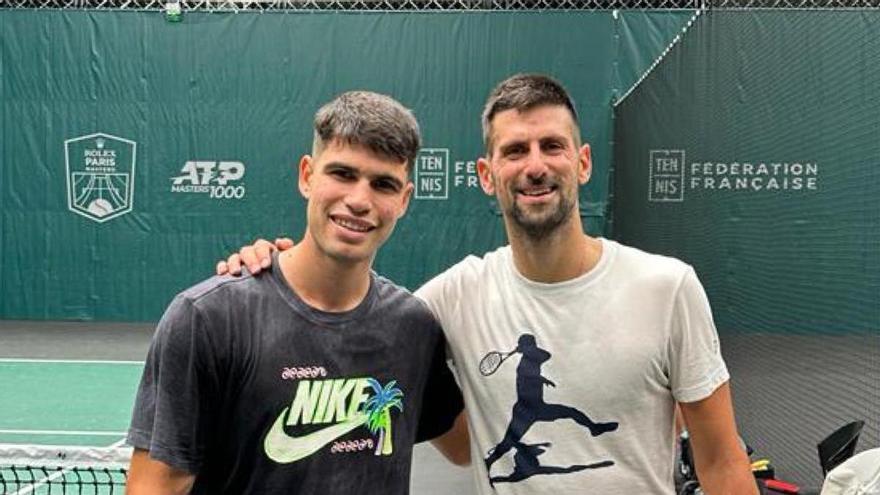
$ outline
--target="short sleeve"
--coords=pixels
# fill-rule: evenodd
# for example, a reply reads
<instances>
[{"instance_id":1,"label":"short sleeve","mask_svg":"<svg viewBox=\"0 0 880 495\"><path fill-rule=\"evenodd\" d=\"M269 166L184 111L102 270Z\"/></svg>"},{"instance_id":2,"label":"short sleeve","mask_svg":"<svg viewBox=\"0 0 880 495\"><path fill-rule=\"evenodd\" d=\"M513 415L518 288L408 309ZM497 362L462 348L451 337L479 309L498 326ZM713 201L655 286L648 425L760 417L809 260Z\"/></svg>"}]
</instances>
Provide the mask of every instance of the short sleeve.
<instances>
[{"instance_id":1,"label":"short sleeve","mask_svg":"<svg viewBox=\"0 0 880 495\"><path fill-rule=\"evenodd\" d=\"M447 299L445 298L446 286L449 282L452 276L452 268L434 277L419 288L413 295L424 301L435 317L444 326L444 319L448 319Z\"/></svg>"},{"instance_id":2,"label":"short sleeve","mask_svg":"<svg viewBox=\"0 0 880 495\"><path fill-rule=\"evenodd\" d=\"M425 389L416 438L417 442L427 441L446 433L453 425L455 419L464 407L462 395L458 386L446 361L445 340L441 337L435 345Z\"/></svg>"},{"instance_id":3,"label":"short sleeve","mask_svg":"<svg viewBox=\"0 0 880 495\"><path fill-rule=\"evenodd\" d=\"M173 467L197 474L202 463L216 410L217 376L212 372L210 347L206 340L204 323L193 303L179 295L169 306L158 325L149 350L136 398L127 441L131 446L149 451L150 456Z\"/></svg>"},{"instance_id":4,"label":"short sleeve","mask_svg":"<svg viewBox=\"0 0 880 495\"><path fill-rule=\"evenodd\" d=\"M729 374L721 354L719 340L708 299L702 286L692 268L688 267L680 283L674 299L674 306L670 326L670 377L672 393L678 402L694 402L707 398L721 385L729 380Z\"/></svg>"}]
</instances>

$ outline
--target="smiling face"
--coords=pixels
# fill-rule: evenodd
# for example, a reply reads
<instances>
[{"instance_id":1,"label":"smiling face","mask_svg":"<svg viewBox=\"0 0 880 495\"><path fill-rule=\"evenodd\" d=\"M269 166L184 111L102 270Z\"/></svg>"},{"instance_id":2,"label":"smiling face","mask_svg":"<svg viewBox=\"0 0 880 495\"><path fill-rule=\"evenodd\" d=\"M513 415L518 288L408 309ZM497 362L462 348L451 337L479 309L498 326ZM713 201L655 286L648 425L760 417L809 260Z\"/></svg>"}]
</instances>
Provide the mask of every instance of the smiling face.
<instances>
[{"instance_id":1,"label":"smiling face","mask_svg":"<svg viewBox=\"0 0 880 495\"><path fill-rule=\"evenodd\" d=\"M414 186L408 179L406 163L379 156L364 146L333 140L324 147L316 157L304 156L300 163L299 189L308 201L308 226L305 243L313 243L321 255L343 263L370 263L378 250L391 233L397 220L405 213Z\"/></svg>"},{"instance_id":2,"label":"smiling face","mask_svg":"<svg viewBox=\"0 0 880 495\"><path fill-rule=\"evenodd\" d=\"M590 150L588 145L580 146L576 138L577 128L568 109L560 105L542 105L523 111L511 109L498 112L491 120L488 156L478 161L478 170L484 192L496 196L508 228L536 239L544 238L566 224L577 212L578 187L588 181L591 168Z\"/></svg>"}]
</instances>

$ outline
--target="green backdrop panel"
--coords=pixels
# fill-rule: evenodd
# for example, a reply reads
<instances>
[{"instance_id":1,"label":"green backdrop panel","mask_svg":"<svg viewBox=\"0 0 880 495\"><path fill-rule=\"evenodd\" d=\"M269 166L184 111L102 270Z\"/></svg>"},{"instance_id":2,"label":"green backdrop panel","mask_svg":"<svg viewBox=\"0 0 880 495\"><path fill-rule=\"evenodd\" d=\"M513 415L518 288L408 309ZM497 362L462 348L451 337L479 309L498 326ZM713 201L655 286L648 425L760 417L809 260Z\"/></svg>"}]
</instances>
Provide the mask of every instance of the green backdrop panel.
<instances>
[{"instance_id":1,"label":"green backdrop panel","mask_svg":"<svg viewBox=\"0 0 880 495\"><path fill-rule=\"evenodd\" d=\"M0 10L0 104L2 108L0 152L0 255L4 269L0 318L155 320L175 293L211 274L217 257L258 236L301 235L304 225L303 204L296 189L295 165L311 144L311 117L319 106L341 91L362 88L391 94L415 110L422 124L425 148L415 168L416 195L410 211L376 261L377 270L411 289L468 253L480 253L504 243L502 226L491 202L478 188L473 162L481 153L479 116L486 94L497 81L517 71L537 71L552 74L571 88L584 119L583 132L593 145L596 168L593 182L585 188L582 211L591 232L604 232L607 211L612 97L635 80L691 15L686 11L633 13L622 17L609 12L355 13L351 12L187 13L181 23L168 23L160 12Z\"/></svg>"},{"instance_id":2,"label":"green backdrop panel","mask_svg":"<svg viewBox=\"0 0 880 495\"><path fill-rule=\"evenodd\" d=\"M696 265L712 301L719 327L747 331L874 331L880 328L880 107L880 16L877 12L844 11L812 12L716 12L703 17L663 62L617 109L614 183L614 235L646 249L679 256Z\"/></svg>"},{"instance_id":3,"label":"green backdrop panel","mask_svg":"<svg viewBox=\"0 0 880 495\"><path fill-rule=\"evenodd\" d=\"M878 446L880 433L880 223L880 11L711 11L702 17L639 86L615 109L613 232L622 241L655 252L674 255L694 264L708 292L721 338L721 348L730 371L739 430L758 457L772 459L777 476L817 493L823 479L816 455L817 442L854 419L866 421L857 451Z\"/></svg>"}]
</instances>

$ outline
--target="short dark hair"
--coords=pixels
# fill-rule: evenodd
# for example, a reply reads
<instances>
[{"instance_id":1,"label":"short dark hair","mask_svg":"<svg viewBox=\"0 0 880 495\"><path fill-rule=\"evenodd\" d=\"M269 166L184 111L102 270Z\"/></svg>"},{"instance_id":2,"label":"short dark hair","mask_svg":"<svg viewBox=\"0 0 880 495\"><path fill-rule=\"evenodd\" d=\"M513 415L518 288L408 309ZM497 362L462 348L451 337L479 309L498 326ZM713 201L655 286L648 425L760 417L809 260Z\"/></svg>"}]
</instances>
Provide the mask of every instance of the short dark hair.
<instances>
[{"instance_id":1,"label":"short dark hair","mask_svg":"<svg viewBox=\"0 0 880 495\"><path fill-rule=\"evenodd\" d=\"M335 140L339 140L344 143L363 146L382 157L406 163L407 171L411 170L421 144L421 139L419 125L412 112L397 101L388 96L367 91L350 91L341 94L320 108L315 115L314 124L315 137L313 147L313 154L319 154L323 147Z\"/></svg>"},{"instance_id":2,"label":"short dark hair","mask_svg":"<svg viewBox=\"0 0 880 495\"><path fill-rule=\"evenodd\" d=\"M506 110L514 109L521 112L545 105L555 105L564 106L570 113L575 125L575 131L578 135L578 117L573 100L561 83L545 75L539 74L516 74L499 83L491 92L484 107L482 115L482 124L483 140L487 153L491 153L491 124L495 115ZM579 135L574 137L579 142Z\"/></svg>"}]
</instances>

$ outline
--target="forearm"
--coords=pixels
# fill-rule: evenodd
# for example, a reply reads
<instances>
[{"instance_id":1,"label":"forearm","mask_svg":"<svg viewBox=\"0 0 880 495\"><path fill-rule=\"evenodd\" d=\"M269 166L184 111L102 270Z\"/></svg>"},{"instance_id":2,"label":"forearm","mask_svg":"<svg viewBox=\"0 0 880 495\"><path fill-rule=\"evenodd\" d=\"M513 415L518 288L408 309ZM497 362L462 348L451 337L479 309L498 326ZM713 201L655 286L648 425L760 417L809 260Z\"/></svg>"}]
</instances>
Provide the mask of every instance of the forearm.
<instances>
[{"instance_id":1,"label":"forearm","mask_svg":"<svg viewBox=\"0 0 880 495\"><path fill-rule=\"evenodd\" d=\"M695 461L698 479L703 490L707 495L758 495L758 489L750 468L748 458L744 452L738 450L727 455L714 458L696 458Z\"/></svg>"},{"instance_id":2,"label":"forearm","mask_svg":"<svg viewBox=\"0 0 880 495\"><path fill-rule=\"evenodd\" d=\"M465 410L458 415L458 416L449 431L431 441L432 445L449 461L455 465L466 466L470 464L469 434Z\"/></svg>"},{"instance_id":3,"label":"forearm","mask_svg":"<svg viewBox=\"0 0 880 495\"><path fill-rule=\"evenodd\" d=\"M174 468L166 464L151 458L146 450L135 449L133 453L125 491L126 495L185 495L189 493L193 485L195 476L185 471Z\"/></svg>"},{"instance_id":4,"label":"forearm","mask_svg":"<svg viewBox=\"0 0 880 495\"><path fill-rule=\"evenodd\" d=\"M704 491L709 495L754 495L759 492L751 470L747 454L740 444L735 424L729 385L726 383L718 387L707 399L692 403L680 403L680 409L685 423L689 431L697 476Z\"/></svg>"}]
</instances>

